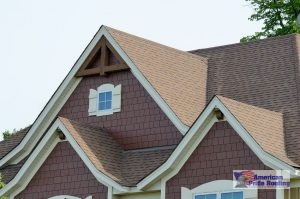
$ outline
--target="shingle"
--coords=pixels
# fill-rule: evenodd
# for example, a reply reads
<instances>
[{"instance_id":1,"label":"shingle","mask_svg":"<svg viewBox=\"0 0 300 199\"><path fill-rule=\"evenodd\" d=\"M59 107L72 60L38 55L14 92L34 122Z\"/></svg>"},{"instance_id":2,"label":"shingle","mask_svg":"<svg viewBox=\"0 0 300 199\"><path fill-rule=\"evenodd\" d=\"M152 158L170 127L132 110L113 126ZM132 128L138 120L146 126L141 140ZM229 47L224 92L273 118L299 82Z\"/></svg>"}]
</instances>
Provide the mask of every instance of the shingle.
<instances>
[{"instance_id":1,"label":"shingle","mask_svg":"<svg viewBox=\"0 0 300 199\"><path fill-rule=\"evenodd\" d=\"M220 96L217 96L228 109L236 118L254 139L262 148L266 152L292 166L299 167L299 165L290 160L287 155L285 148L284 141L284 134L283 117L282 113L280 113L253 106Z\"/></svg>"},{"instance_id":2,"label":"shingle","mask_svg":"<svg viewBox=\"0 0 300 199\"><path fill-rule=\"evenodd\" d=\"M24 162L23 161L19 163L14 165L9 165L5 167L0 169L0 173L2 178L2 181L6 184L10 182L15 176L19 171L23 165Z\"/></svg>"},{"instance_id":3,"label":"shingle","mask_svg":"<svg viewBox=\"0 0 300 199\"><path fill-rule=\"evenodd\" d=\"M13 149L20 143L25 136L29 130L31 126L29 126L19 131L14 135L0 142L0 159L1 159Z\"/></svg>"},{"instance_id":4,"label":"shingle","mask_svg":"<svg viewBox=\"0 0 300 199\"><path fill-rule=\"evenodd\" d=\"M189 126L194 122L205 106L206 92L207 66L207 62L206 58L172 48L126 33L107 27L106 28L111 35L117 42L123 50L138 68L155 89L184 124Z\"/></svg>"},{"instance_id":5,"label":"shingle","mask_svg":"<svg viewBox=\"0 0 300 199\"><path fill-rule=\"evenodd\" d=\"M300 50L299 35L294 34L284 36L271 38L252 42L235 44L205 49L194 50L190 52L205 57L208 59L207 92L207 102L215 95L219 95L268 110L283 113L283 122L285 137L285 145L289 157L300 164L300 158L299 154L300 148L300 109L299 98L300 92L299 87L300 83L299 66L299 58Z\"/></svg>"},{"instance_id":6,"label":"shingle","mask_svg":"<svg viewBox=\"0 0 300 199\"><path fill-rule=\"evenodd\" d=\"M111 136L108 132L101 128L88 125L70 120L65 118L59 117L62 122L76 141L86 154L90 160L98 170L115 181L125 186L134 186L142 179L163 163L170 155L174 148L175 147L165 147L147 150L142 150L124 151Z\"/></svg>"}]
</instances>

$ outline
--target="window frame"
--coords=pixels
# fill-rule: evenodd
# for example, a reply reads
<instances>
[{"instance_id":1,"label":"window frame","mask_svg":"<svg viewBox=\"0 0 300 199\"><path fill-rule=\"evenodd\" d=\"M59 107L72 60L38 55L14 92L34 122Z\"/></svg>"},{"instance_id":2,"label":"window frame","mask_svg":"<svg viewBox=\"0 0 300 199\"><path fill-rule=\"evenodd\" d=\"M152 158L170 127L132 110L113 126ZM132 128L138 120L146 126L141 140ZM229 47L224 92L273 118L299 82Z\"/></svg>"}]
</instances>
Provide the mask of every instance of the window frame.
<instances>
[{"instance_id":1,"label":"window frame","mask_svg":"<svg viewBox=\"0 0 300 199\"><path fill-rule=\"evenodd\" d=\"M114 101L113 96L114 98L113 94L114 88L115 88L113 84L104 84L100 86L97 89L97 111L96 115L99 116L109 115L113 114L114 110L113 112L113 99ZM100 110L100 93L105 93L107 92L111 92L111 108L109 109Z\"/></svg>"},{"instance_id":2,"label":"window frame","mask_svg":"<svg viewBox=\"0 0 300 199\"><path fill-rule=\"evenodd\" d=\"M109 91L102 91L98 93L97 108L98 111L104 112L112 109L113 93L114 92L107 90ZM100 100L100 95L103 94L105 95L105 100L103 101ZM110 108L106 108L106 103L109 101L110 101ZM103 109L101 109L101 102L105 103L105 108ZM107 93L110 93L111 100L107 100Z\"/></svg>"}]
</instances>

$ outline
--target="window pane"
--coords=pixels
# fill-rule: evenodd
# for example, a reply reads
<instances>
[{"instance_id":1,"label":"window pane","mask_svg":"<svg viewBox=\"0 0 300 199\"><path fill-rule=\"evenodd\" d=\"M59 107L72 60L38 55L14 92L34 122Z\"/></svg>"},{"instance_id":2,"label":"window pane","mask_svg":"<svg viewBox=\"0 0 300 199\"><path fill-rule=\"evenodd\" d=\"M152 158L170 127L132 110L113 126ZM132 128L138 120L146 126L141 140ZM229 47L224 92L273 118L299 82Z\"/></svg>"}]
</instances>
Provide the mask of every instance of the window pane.
<instances>
[{"instance_id":1,"label":"window pane","mask_svg":"<svg viewBox=\"0 0 300 199\"><path fill-rule=\"evenodd\" d=\"M106 100L112 100L112 92L110 91L111 92L106 92Z\"/></svg>"},{"instance_id":2,"label":"window pane","mask_svg":"<svg viewBox=\"0 0 300 199\"><path fill-rule=\"evenodd\" d=\"M112 101L106 101L106 109L111 109L112 107Z\"/></svg>"},{"instance_id":3,"label":"window pane","mask_svg":"<svg viewBox=\"0 0 300 199\"><path fill-rule=\"evenodd\" d=\"M105 110L105 102L100 102L99 105L99 110Z\"/></svg>"},{"instance_id":4,"label":"window pane","mask_svg":"<svg viewBox=\"0 0 300 199\"><path fill-rule=\"evenodd\" d=\"M209 195L204 195L206 196L205 199L216 199L217 197L217 195L215 194L207 194Z\"/></svg>"},{"instance_id":5,"label":"window pane","mask_svg":"<svg viewBox=\"0 0 300 199\"><path fill-rule=\"evenodd\" d=\"M222 193L221 195L221 199L234 199L232 197L232 193Z\"/></svg>"},{"instance_id":6,"label":"window pane","mask_svg":"<svg viewBox=\"0 0 300 199\"><path fill-rule=\"evenodd\" d=\"M243 192L234 192L233 195L233 199L243 199Z\"/></svg>"},{"instance_id":7,"label":"window pane","mask_svg":"<svg viewBox=\"0 0 300 199\"><path fill-rule=\"evenodd\" d=\"M105 93L99 93L99 101L105 101Z\"/></svg>"},{"instance_id":8,"label":"window pane","mask_svg":"<svg viewBox=\"0 0 300 199\"><path fill-rule=\"evenodd\" d=\"M195 199L217 199L217 195L215 194L207 194L205 195L199 195L195 196Z\"/></svg>"},{"instance_id":9,"label":"window pane","mask_svg":"<svg viewBox=\"0 0 300 199\"><path fill-rule=\"evenodd\" d=\"M222 193L221 195L221 199L243 199L243 192L232 192L228 193Z\"/></svg>"},{"instance_id":10,"label":"window pane","mask_svg":"<svg viewBox=\"0 0 300 199\"><path fill-rule=\"evenodd\" d=\"M198 195L194 198L197 199L205 199L205 196L203 195Z\"/></svg>"}]
</instances>

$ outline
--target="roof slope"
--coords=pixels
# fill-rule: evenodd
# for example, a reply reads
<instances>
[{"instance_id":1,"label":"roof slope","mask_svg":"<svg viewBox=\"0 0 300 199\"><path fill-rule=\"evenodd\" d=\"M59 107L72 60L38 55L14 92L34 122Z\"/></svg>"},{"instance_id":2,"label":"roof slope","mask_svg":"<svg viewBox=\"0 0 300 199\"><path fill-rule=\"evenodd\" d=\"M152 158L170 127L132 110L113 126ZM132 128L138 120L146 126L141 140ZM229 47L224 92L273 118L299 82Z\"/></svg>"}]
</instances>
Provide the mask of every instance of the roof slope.
<instances>
[{"instance_id":1,"label":"roof slope","mask_svg":"<svg viewBox=\"0 0 300 199\"><path fill-rule=\"evenodd\" d=\"M24 161L23 161L19 163L14 165L9 165L5 167L0 169L0 173L2 178L2 181L6 184L10 182L16 175L19 171L23 165L24 163Z\"/></svg>"},{"instance_id":2,"label":"roof slope","mask_svg":"<svg viewBox=\"0 0 300 199\"><path fill-rule=\"evenodd\" d=\"M1 159L14 148L20 143L25 136L29 130L31 126L29 126L17 132L16 133L16 134L0 142L0 159Z\"/></svg>"},{"instance_id":3,"label":"roof slope","mask_svg":"<svg viewBox=\"0 0 300 199\"><path fill-rule=\"evenodd\" d=\"M147 150L141 150L123 151L114 139L103 128L95 127L70 120L65 118L59 117L60 121L62 122L79 145L97 169L115 181L125 186L134 186L142 179L163 163L173 151L174 147L164 147Z\"/></svg>"},{"instance_id":4,"label":"roof slope","mask_svg":"<svg viewBox=\"0 0 300 199\"><path fill-rule=\"evenodd\" d=\"M112 28L106 27L107 30L137 67L179 118L183 123L189 126L194 122L205 106L206 93L207 61L205 58L159 44Z\"/></svg>"},{"instance_id":5,"label":"roof slope","mask_svg":"<svg viewBox=\"0 0 300 199\"><path fill-rule=\"evenodd\" d=\"M285 150L284 139L283 115L280 113L260 108L243 103L221 96L217 96L220 100L229 110L262 148L266 152L292 166L298 167L300 166L289 159Z\"/></svg>"},{"instance_id":6,"label":"roof slope","mask_svg":"<svg viewBox=\"0 0 300 199\"><path fill-rule=\"evenodd\" d=\"M299 35L293 34L280 37L276 37L252 42L236 44L192 51L191 52L198 55L203 56L209 59L208 65L207 94L207 102L215 95L220 95L251 105L277 112L283 113L283 124L285 135L286 146L288 154L295 161L300 162L299 149L300 151L300 131L299 86L300 82L299 69L299 56L300 48L296 40L299 40Z\"/></svg>"}]
</instances>

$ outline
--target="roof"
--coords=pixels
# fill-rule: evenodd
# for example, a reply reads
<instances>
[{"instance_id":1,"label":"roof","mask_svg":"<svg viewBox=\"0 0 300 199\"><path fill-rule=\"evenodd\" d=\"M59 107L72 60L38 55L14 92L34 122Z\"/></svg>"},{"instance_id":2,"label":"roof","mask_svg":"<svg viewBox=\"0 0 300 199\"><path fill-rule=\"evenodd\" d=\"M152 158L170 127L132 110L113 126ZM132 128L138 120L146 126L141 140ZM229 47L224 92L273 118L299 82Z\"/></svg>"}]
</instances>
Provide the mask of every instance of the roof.
<instances>
[{"instance_id":1,"label":"roof","mask_svg":"<svg viewBox=\"0 0 300 199\"><path fill-rule=\"evenodd\" d=\"M284 142L283 118L283 114L277 112L271 111L253 106L243 103L221 96L217 96L220 100L229 110L243 126L254 139L262 148L266 152L279 159L292 166L299 167L299 165L290 160L286 152Z\"/></svg>"},{"instance_id":2,"label":"roof","mask_svg":"<svg viewBox=\"0 0 300 199\"><path fill-rule=\"evenodd\" d=\"M2 181L6 184L10 182L15 176L19 171L23 165L24 163L24 161L23 161L19 163L14 165L9 165L5 167L0 169L1 177L2 177Z\"/></svg>"},{"instance_id":3,"label":"roof","mask_svg":"<svg viewBox=\"0 0 300 199\"><path fill-rule=\"evenodd\" d=\"M30 126L28 127L27 127L18 131L17 133L12 136L0 142L0 159L1 159L14 148L20 143L25 136L29 130L31 126Z\"/></svg>"},{"instance_id":4,"label":"roof","mask_svg":"<svg viewBox=\"0 0 300 199\"><path fill-rule=\"evenodd\" d=\"M179 50L129 34L109 27L105 27L111 35L117 42L128 56L151 84L184 124L191 126L201 112L205 108L207 69L207 59L184 51Z\"/></svg>"},{"instance_id":5,"label":"roof","mask_svg":"<svg viewBox=\"0 0 300 199\"><path fill-rule=\"evenodd\" d=\"M83 150L94 165L98 170L115 181L124 186L134 186L145 177L164 162L171 154L175 147L163 147L153 148L146 150L145 149L124 151L111 136L108 132L101 128L88 125L70 120L65 118L59 117L60 120L68 130L72 136Z\"/></svg>"},{"instance_id":6,"label":"roof","mask_svg":"<svg viewBox=\"0 0 300 199\"><path fill-rule=\"evenodd\" d=\"M283 114L283 128L286 148L289 156L295 161L300 162L299 149L300 151L300 138L299 134L300 130L300 76L299 72L300 36L295 34L277 37L251 42L234 44L230 45L191 51L191 53L208 58L207 98L207 102L215 95L220 95L247 104Z\"/></svg>"},{"instance_id":7,"label":"roof","mask_svg":"<svg viewBox=\"0 0 300 199\"><path fill-rule=\"evenodd\" d=\"M288 164L297 167L300 160L299 154L300 146L299 132L300 128L300 105L299 96L300 90L299 59L300 51L299 47L300 37L295 34L252 42L229 45L206 49L195 50L190 52L184 52L107 27L104 27L119 45L163 99L179 118L182 122L191 127L210 100L216 95L260 146L266 152ZM124 151L105 129L91 126L64 118L59 118L94 165L98 170L120 184L126 186L134 186L167 160L175 147L163 147L144 150L138 150ZM0 143L0 159L19 144L29 129L20 132L15 136ZM16 170L17 165L12 165L1 169Z\"/></svg>"}]
</instances>

